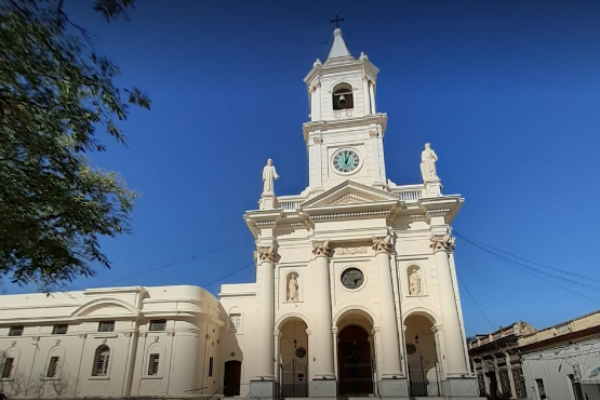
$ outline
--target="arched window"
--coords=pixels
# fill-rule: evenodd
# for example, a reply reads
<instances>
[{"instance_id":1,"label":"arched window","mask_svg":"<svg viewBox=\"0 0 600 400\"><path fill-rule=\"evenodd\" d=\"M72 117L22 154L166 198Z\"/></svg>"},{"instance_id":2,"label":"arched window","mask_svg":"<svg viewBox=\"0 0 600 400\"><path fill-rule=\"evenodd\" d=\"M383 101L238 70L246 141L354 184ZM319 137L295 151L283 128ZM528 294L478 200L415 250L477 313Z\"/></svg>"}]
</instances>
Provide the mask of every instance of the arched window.
<instances>
[{"instance_id":1,"label":"arched window","mask_svg":"<svg viewBox=\"0 0 600 400\"><path fill-rule=\"evenodd\" d=\"M104 376L108 375L108 370L110 354L110 348L106 345L101 345L96 349L93 363L92 376Z\"/></svg>"},{"instance_id":2,"label":"arched window","mask_svg":"<svg viewBox=\"0 0 600 400\"><path fill-rule=\"evenodd\" d=\"M352 87L345 83L341 83L334 87L332 96L333 110L351 109L354 108L353 99Z\"/></svg>"}]
</instances>

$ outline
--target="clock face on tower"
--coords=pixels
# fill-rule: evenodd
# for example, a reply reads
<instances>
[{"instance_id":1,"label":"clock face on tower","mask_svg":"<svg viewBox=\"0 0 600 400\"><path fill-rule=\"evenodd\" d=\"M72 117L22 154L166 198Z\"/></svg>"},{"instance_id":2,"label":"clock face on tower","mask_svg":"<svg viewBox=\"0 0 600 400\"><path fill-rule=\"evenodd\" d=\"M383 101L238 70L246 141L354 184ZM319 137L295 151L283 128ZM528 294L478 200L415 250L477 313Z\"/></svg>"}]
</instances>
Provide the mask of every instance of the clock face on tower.
<instances>
[{"instance_id":1,"label":"clock face on tower","mask_svg":"<svg viewBox=\"0 0 600 400\"><path fill-rule=\"evenodd\" d=\"M339 150L333 155L332 162L334 167L338 172L346 174L350 173L354 171L359 167L360 163L360 159L358 154L355 150L345 148Z\"/></svg>"}]
</instances>

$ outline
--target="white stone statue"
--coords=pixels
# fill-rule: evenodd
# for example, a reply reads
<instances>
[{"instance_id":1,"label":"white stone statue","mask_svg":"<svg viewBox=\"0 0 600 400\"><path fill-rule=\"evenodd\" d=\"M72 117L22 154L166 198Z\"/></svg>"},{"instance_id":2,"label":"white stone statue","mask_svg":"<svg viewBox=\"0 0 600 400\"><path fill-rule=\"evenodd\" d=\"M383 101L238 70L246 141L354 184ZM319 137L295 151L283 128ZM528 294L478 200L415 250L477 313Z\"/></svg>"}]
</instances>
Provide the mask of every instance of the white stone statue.
<instances>
[{"instance_id":1,"label":"white stone statue","mask_svg":"<svg viewBox=\"0 0 600 400\"><path fill-rule=\"evenodd\" d=\"M437 156L433 149L432 150L430 146L430 142L425 144L425 149L422 153L422 160L420 165L422 176L424 181L439 180L437 173L435 164L438 160Z\"/></svg>"},{"instance_id":2,"label":"white stone statue","mask_svg":"<svg viewBox=\"0 0 600 400\"><path fill-rule=\"evenodd\" d=\"M263 190L263 195L267 194L274 195L274 186L273 182L279 178L275 168L272 162L272 159L268 159L267 164L264 168L262 178L264 183Z\"/></svg>"},{"instance_id":3,"label":"white stone statue","mask_svg":"<svg viewBox=\"0 0 600 400\"><path fill-rule=\"evenodd\" d=\"M297 276L296 274L292 274L289 281L288 286L288 301L298 301L298 283L296 278Z\"/></svg>"},{"instance_id":4,"label":"white stone statue","mask_svg":"<svg viewBox=\"0 0 600 400\"><path fill-rule=\"evenodd\" d=\"M413 268L412 272L409 279L410 281L410 287L409 289L410 295L414 296L422 294L421 293L421 279L417 268Z\"/></svg>"}]
</instances>

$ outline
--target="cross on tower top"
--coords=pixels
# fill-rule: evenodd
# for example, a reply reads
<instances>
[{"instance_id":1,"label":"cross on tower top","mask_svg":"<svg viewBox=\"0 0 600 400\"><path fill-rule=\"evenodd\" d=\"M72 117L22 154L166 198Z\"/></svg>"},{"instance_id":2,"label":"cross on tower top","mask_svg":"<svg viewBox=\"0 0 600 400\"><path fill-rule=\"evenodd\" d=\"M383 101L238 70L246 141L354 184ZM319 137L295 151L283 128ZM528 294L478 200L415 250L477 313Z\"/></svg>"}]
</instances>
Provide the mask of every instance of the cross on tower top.
<instances>
[{"instance_id":1,"label":"cross on tower top","mask_svg":"<svg viewBox=\"0 0 600 400\"><path fill-rule=\"evenodd\" d=\"M338 16L338 14L336 14L335 17L335 19L329 21L332 23L334 23L336 24L336 28L339 28L339 22L345 21L345 19Z\"/></svg>"}]
</instances>

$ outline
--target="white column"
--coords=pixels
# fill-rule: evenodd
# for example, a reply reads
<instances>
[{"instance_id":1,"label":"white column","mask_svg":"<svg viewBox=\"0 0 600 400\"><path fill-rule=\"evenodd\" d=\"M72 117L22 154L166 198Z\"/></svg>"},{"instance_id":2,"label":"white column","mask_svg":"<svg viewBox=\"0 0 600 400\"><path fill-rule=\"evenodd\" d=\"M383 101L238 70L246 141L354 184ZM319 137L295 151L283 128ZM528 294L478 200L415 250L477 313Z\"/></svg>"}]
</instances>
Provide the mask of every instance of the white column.
<instances>
[{"instance_id":1,"label":"white column","mask_svg":"<svg viewBox=\"0 0 600 400\"><path fill-rule=\"evenodd\" d=\"M434 251L438 277L438 286L442 323L442 332L444 339L444 346L443 351L446 363L446 376L449 377L455 376L468 375L469 371L465 354L465 339L462 333L454 291L454 287L450 268L449 253L453 250L454 244L454 239L448 234L444 235L434 235L431 239L431 246Z\"/></svg>"},{"instance_id":2,"label":"white column","mask_svg":"<svg viewBox=\"0 0 600 400\"><path fill-rule=\"evenodd\" d=\"M376 112L375 102L374 87L374 82L369 82L369 90L371 109L371 114L375 114Z\"/></svg>"},{"instance_id":3,"label":"white column","mask_svg":"<svg viewBox=\"0 0 600 400\"><path fill-rule=\"evenodd\" d=\"M372 114L370 98L371 94L370 94L368 77L364 76L362 84L363 88L362 90L363 94L364 104L364 115L368 115Z\"/></svg>"},{"instance_id":4,"label":"white column","mask_svg":"<svg viewBox=\"0 0 600 400\"><path fill-rule=\"evenodd\" d=\"M330 254L329 241L313 242L313 252L316 256L316 303L317 307L316 318L316 334L317 350L316 354L317 362L317 367L316 376L334 379L333 356L332 317L329 258Z\"/></svg>"},{"instance_id":5,"label":"white column","mask_svg":"<svg viewBox=\"0 0 600 400\"><path fill-rule=\"evenodd\" d=\"M381 373L381 378L393 378L401 375L399 340L398 328L396 316L391 274L390 267L390 259L389 252L391 248L391 236L381 238L373 238L373 247L376 253L379 286L380 308L381 332L383 355L383 369Z\"/></svg>"},{"instance_id":6,"label":"white column","mask_svg":"<svg viewBox=\"0 0 600 400\"><path fill-rule=\"evenodd\" d=\"M273 368L273 353L274 345L273 341L274 323L274 263L276 255L274 246L269 247L257 247L256 255L257 263L257 281L258 283L256 293L257 309L256 322L256 339L255 337L257 351L254 356L256 367L256 377L260 379L274 379Z\"/></svg>"}]
</instances>

